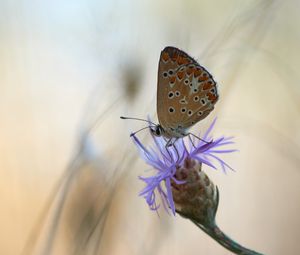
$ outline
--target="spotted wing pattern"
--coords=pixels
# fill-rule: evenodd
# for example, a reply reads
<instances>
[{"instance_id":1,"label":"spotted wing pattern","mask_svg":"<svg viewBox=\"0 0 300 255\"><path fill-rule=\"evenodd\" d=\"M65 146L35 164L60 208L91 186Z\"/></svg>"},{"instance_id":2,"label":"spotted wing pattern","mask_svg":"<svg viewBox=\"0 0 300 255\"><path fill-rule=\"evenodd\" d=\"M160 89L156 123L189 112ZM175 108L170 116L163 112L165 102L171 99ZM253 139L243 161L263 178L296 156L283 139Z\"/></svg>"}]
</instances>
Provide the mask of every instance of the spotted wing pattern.
<instances>
[{"instance_id":1,"label":"spotted wing pattern","mask_svg":"<svg viewBox=\"0 0 300 255\"><path fill-rule=\"evenodd\" d=\"M161 53L159 62L157 96L157 112L159 121L161 125L166 131L168 136L182 137L185 130L206 117L214 108L214 106L218 99L218 94L216 84L211 75L206 69L198 64L194 59L184 52L174 47L166 47Z\"/></svg>"}]
</instances>

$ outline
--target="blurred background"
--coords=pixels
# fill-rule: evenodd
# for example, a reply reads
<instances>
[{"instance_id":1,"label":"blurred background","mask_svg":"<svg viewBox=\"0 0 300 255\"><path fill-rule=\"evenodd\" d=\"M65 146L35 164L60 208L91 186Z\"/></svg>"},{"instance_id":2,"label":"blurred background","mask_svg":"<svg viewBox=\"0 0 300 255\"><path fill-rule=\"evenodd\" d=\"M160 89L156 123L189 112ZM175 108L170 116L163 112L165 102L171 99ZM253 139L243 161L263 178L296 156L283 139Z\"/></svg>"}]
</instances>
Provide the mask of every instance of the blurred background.
<instances>
[{"instance_id":1,"label":"blurred background","mask_svg":"<svg viewBox=\"0 0 300 255\"><path fill-rule=\"evenodd\" d=\"M144 126L140 122L119 120L120 115L146 118L148 114L156 121L156 94L158 61L161 49L169 45L182 49L195 58L213 74L218 84L220 98L212 114L193 128L194 133L204 130L217 115L215 135L235 136L237 153L226 156L227 162L237 171L226 174L204 167L205 171L219 188L221 197L217 218L218 225L232 238L246 246L266 254L300 254L299 238L300 234L300 117L300 23L299 14L300 2L295 0L282 1L262 0L241 1L235 0L218 1L202 0L103 1L99 0L44 1L0 0L0 217L0 254L160 254L231 254L187 220L161 212L159 217L148 209L147 204L137 195L144 185L136 178L149 168L140 158L128 134ZM149 133L143 132L138 135L147 144Z\"/></svg>"}]
</instances>

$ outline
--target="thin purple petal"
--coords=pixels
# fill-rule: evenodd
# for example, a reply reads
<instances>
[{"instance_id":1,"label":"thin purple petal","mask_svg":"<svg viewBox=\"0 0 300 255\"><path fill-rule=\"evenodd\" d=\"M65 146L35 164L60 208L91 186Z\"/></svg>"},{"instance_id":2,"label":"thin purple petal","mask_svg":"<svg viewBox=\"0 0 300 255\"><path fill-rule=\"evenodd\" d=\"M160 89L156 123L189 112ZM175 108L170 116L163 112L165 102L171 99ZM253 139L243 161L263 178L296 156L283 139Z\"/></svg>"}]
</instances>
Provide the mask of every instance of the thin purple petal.
<instances>
[{"instance_id":1,"label":"thin purple petal","mask_svg":"<svg viewBox=\"0 0 300 255\"><path fill-rule=\"evenodd\" d=\"M233 169L219 157L223 154L238 151L234 149L222 149L226 146L234 144L233 137L219 137L208 143L202 141L196 142L194 138L190 139L187 146L183 139L179 139L173 146L166 147L166 141L164 138L154 136L150 131L155 146L147 149L135 135L132 135L134 142L138 148L142 157L146 163L152 166L156 171L154 175L147 177L138 176L145 183L145 187L141 191L139 195L145 199L151 210L157 211L160 207L158 200L158 196L166 211L171 211L175 216L175 206L172 195L171 180L172 180L178 185L185 183L185 181L180 181L175 178L176 167L182 165L187 157L192 158L214 169L217 169L217 165L226 173L226 168ZM207 141L211 140L211 133L216 122L216 117L201 138L202 139Z\"/></svg>"}]
</instances>

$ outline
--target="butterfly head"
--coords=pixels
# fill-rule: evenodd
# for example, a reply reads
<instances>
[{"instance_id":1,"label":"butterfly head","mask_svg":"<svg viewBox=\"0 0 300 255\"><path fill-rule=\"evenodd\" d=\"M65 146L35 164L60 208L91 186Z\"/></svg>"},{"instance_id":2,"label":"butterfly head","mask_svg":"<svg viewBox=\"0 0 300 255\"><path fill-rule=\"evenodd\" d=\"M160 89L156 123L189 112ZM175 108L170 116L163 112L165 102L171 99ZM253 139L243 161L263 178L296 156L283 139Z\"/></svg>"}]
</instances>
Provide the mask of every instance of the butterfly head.
<instances>
[{"instance_id":1,"label":"butterfly head","mask_svg":"<svg viewBox=\"0 0 300 255\"><path fill-rule=\"evenodd\" d=\"M162 136L164 132L164 130L161 125L155 125L154 127L150 127L150 132L151 130L152 135L157 136Z\"/></svg>"}]
</instances>

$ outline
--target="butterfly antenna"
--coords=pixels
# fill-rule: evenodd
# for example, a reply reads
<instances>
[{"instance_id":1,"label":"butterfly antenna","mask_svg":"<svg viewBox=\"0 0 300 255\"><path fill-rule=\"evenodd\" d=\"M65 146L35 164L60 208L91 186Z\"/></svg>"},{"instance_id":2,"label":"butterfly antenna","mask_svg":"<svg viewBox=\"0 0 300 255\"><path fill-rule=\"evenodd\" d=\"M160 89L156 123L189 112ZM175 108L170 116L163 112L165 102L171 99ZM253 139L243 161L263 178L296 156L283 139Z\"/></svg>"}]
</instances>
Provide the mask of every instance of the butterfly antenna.
<instances>
[{"instance_id":1,"label":"butterfly antenna","mask_svg":"<svg viewBox=\"0 0 300 255\"><path fill-rule=\"evenodd\" d=\"M158 125L148 120L138 118L128 117L120 116L121 119L126 119L137 120L146 122L151 124L155 126L156 126Z\"/></svg>"},{"instance_id":2,"label":"butterfly antenna","mask_svg":"<svg viewBox=\"0 0 300 255\"><path fill-rule=\"evenodd\" d=\"M130 138L131 137L138 133L139 132L148 128L150 128L150 126L145 126L147 127L142 128L137 131L135 131L135 132L130 134Z\"/></svg>"}]
</instances>

